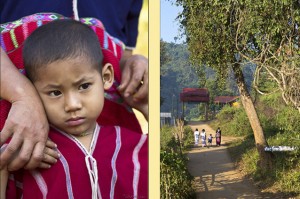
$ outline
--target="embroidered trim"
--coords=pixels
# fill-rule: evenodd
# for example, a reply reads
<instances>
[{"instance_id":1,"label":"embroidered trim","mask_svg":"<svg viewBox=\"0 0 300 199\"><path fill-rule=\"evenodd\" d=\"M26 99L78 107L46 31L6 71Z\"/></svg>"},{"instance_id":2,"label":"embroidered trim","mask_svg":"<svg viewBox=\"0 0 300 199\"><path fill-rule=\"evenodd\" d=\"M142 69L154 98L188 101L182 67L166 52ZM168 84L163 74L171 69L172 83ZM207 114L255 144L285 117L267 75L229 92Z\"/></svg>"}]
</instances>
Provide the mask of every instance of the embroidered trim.
<instances>
[{"instance_id":1,"label":"embroidered trim","mask_svg":"<svg viewBox=\"0 0 300 199\"><path fill-rule=\"evenodd\" d=\"M137 198L138 194L138 187L140 172L140 164L138 156L141 149L147 139L147 135L142 134L140 139L139 142L135 148L133 152L132 160L134 165L134 169L133 184L133 194L134 192L133 198Z\"/></svg>"},{"instance_id":2,"label":"embroidered trim","mask_svg":"<svg viewBox=\"0 0 300 199\"><path fill-rule=\"evenodd\" d=\"M96 125L90 147L90 152L85 148L77 138L58 129L54 127L53 128L57 130L57 131L71 140L79 147L84 154L85 156L85 160L88 172L90 179L91 186L93 197L93 199L98 195L101 199L101 194L100 187L98 181L98 173L96 160L93 158L92 153L95 149L100 129L100 127L97 123ZM64 159L66 166L65 172L67 173L67 169L69 168L67 164L67 161ZM68 173L70 179L70 175L68 171ZM70 198L69 191L68 193L68 194ZM73 192L72 194L72 199L73 197Z\"/></svg>"},{"instance_id":3,"label":"embroidered trim","mask_svg":"<svg viewBox=\"0 0 300 199\"><path fill-rule=\"evenodd\" d=\"M15 32L14 34L15 29L12 29L10 32L10 34L13 44L15 48L18 48L19 44L18 46L18 41L17 43Z\"/></svg>"},{"instance_id":4,"label":"embroidered trim","mask_svg":"<svg viewBox=\"0 0 300 199\"><path fill-rule=\"evenodd\" d=\"M121 139L121 135L120 128L119 126L115 126L116 134L116 146L111 162L112 172L111 185L110 194L110 198L114 198L115 185L117 180L118 174L117 176L116 164L116 160L122 144Z\"/></svg>"},{"instance_id":5,"label":"embroidered trim","mask_svg":"<svg viewBox=\"0 0 300 199\"><path fill-rule=\"evenodd\" d=\"M41 175L40 173L35 170L31 170L30 172L33 177L35 180L43 196L43 199L46 199L48 192L48 188L46 183L44 179Z\"/></svg>"},{"instance_id":6,"label":"embroidered trim","mask_svg":"<svg viewBox=\"0 0 300 199\"><path fill-rule=\"evenodd\" d=\"M66 176L66 182L68 197L70 199L74 199L74 196L72 188L72 184L70 172L69 166L67 161L60 151L57 149L61 156L60 155L60 160L63 166Z\"/></svg>"}]
</instances>

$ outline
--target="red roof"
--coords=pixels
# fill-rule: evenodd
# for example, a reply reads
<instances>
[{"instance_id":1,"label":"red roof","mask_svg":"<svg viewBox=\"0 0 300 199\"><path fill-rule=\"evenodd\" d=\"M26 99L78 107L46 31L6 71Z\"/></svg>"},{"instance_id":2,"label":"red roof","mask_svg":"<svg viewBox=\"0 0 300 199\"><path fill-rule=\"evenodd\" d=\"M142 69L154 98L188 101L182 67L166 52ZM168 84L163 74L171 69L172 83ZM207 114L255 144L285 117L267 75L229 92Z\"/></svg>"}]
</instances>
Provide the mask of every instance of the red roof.
<instances>
[{"instance_id":1,"label":"red roof","mask_svg":"<svg viewBox=\"0 0 300 199\"><path fill-rule=\"evenodd\" d=\"M209 94L208 89L204 88L183 88L182 92L180 94L180 100L184 102L209 102Z\"/></svg>"},{"instance_id":2,"label":"red roof","mask_svg":"<svg viewBox=\"0 0 300 199\"><path fill-rule=\"evenodd\" d=\"M218 103L225 104L230 103L236 101L237 98L239 98L239 96L216 96L214 100L214 103Z\"/></svg>"}]
</instances>

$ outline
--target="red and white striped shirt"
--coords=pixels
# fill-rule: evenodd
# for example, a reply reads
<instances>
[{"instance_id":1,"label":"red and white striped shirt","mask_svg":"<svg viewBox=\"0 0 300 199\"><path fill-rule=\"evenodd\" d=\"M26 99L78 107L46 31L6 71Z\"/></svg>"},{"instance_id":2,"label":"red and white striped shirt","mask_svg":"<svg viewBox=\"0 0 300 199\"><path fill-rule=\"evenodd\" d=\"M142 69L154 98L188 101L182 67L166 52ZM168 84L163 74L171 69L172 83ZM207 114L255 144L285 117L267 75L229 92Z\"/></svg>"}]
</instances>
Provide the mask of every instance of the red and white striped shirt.
<instances>
[{"instance_id":1,"label":"red and white striped shirt","mask_svg":"<svg viewBox=\"0 0 300 199\"><path fill-rule=\"evenodd\" d=\"M81 199L100 198L104 199L121 198L148 198L148 140L147 135L142 134L117 126L96 126L91 144L90 151L87 151L81 143L75 137L51 128L49 136L57 145L58 150L61 155L57 162L49 169L39 169L30 171L26 170L21 170L11 174L7 191L7 198L40 199Z\"/></svg>"}]
</instances>

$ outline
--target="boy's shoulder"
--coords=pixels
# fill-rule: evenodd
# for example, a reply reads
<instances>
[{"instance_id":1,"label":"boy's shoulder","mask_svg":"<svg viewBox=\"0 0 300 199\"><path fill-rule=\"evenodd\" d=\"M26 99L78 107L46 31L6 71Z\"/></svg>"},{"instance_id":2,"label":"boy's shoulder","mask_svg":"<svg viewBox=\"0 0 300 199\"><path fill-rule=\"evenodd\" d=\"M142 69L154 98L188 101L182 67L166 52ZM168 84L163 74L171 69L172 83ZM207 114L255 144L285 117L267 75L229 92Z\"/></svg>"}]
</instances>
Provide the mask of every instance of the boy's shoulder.
<instances>
[{"instance_id":1,"label":"boy's shoulder","mask_svg":"<svg viewBox=\"0 0 300 199\"><path fill-rule=\"evenodd\" d=\"M131 134L136 136L140 136L142 135L147 136L147 134L143 134L138 131L139 130L134 131L133 129L129 129L125 127L114 125L116 126L112 125L99 125L101 133L102 132L119 132L125 134Z\"/></svg>"},{"instance_id":2,"label":"boy's shoulder","mask_svg":"<svg viewBox=\"0 0 300 199\"><path fill-rule=\"evenodd\" d=\"M143 142L147 141L148 137L148 134L144 134L137 132L139 131L130 130L130 129L119 126L100 126L99 135L100 139L110 140L121 140L119 141L125 144L126 143L137 143L143 141Z\"/></svg>"}]
</instances>

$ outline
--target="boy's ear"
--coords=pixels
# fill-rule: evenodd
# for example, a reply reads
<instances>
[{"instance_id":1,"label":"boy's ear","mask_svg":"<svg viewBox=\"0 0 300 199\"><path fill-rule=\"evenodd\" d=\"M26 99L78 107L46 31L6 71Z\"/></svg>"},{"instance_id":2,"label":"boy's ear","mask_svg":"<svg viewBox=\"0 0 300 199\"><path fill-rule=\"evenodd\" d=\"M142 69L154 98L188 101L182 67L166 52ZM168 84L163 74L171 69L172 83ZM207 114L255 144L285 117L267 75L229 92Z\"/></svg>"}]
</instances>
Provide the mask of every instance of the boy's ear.
<instances>
[{"instance_id":1,"label":"boy's ear","mask_svg":"<svg viewBox=\"0 0 300 199\"><path fill-rule=\"evenodd\" d=\"M109 63L105 64L102 68L102 76L103 80L104 90L108 90L112 85L114 81L114 71L112 65Z\"/></svg>"}]
</instances>

